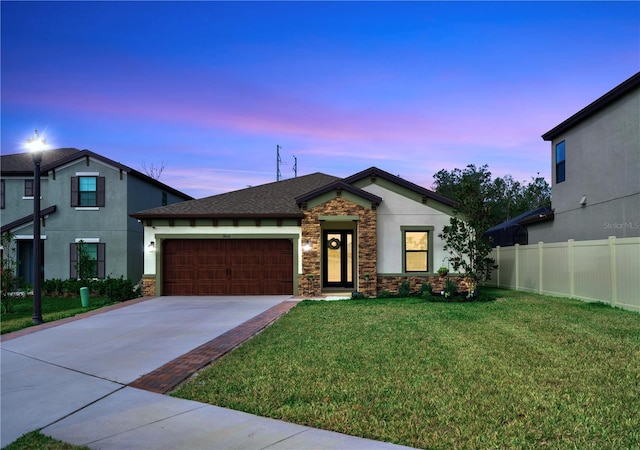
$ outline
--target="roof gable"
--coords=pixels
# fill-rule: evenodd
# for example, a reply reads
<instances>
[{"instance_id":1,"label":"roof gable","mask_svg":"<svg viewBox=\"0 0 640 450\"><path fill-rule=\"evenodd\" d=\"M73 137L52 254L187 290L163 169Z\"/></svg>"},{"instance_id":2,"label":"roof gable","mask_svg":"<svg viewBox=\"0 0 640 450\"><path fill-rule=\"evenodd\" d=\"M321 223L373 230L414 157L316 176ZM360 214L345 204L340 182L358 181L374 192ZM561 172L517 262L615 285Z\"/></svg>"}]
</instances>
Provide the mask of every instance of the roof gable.
<instances>
[{"instance_id":1,"label":"roof gable","mask_svg":"<svg viewBox=\"0 0 640 450\"><path fill-rule=\"evenodd\" d=\"M353 184L368 178L374 183L377 178L380 178L414 192L425 198L431 199L451 207L456 207L456 202L435 192L408 181L404 179L389 173L376 167L372 167L344 179L343 181L349 184Z\"/></svg>"},{"instance_id":2,"label":"roof gable","mask_svg":"<svg viewBox=\"0 0 640 450\"><path fill-rule=\"evenodd\" d=\"M334 191L346 191L378 205L382 202L382 198L356 187L339 180L300 196L295 199L297 204L299 205L323 194Z\"/></svg>"}]
</instances>

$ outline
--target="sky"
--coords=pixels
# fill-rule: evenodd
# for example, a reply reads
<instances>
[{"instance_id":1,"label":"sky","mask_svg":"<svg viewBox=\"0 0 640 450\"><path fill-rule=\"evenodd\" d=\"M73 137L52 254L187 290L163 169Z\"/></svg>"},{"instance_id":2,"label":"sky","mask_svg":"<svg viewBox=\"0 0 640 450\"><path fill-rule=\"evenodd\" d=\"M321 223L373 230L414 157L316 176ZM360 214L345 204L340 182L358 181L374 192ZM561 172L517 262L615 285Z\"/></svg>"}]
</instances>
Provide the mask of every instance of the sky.
<instances>
[{"instance_id":1,"label":"sky","mask_svg":"<svg viewBox=\"0 0 640 450\"><path fill-rule=\"evenodd\" d=\"M1 1L1 154L23 153L26 140L38 129L51 147L85 148L143 172L150 167L164 168L159 180L196 198L200 198L277 180L277 145L280 149L282 179L293 178L296 159L298 176L316 172L345 177L374 166L427 188L432 187L435 172L487 164L494 177L509 175L522 182L539 175L550 181L551 145L540 136L640 70L640 2L417 1L413 2L151 2L25 2Z\"/></svg>"}]
</instances>

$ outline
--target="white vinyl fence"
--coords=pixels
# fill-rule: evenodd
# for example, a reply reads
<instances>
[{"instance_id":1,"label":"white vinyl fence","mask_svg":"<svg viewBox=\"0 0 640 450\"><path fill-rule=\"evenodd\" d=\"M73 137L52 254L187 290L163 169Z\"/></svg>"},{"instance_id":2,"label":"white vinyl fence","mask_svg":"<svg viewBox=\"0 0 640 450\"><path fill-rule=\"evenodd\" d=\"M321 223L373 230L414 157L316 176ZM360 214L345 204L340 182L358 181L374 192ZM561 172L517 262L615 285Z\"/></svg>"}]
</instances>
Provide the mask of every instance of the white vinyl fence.
<instances>
[{"instance_id":1,"label":"white vinyl fence","mask_svg":"<svg viewBox=\"0 0 640 450\"><path fill-rule=\"evenodd\" d=\"M516 245L512 247L496 247L491 255L498 266L487 285L557 296L581 299L587 301L601 301L617 307L640 312L640 237L626 238L610 237L604 240L578 241L571 240L559 243L541 243L530 245Z\"/></svg>"}]
</instances>

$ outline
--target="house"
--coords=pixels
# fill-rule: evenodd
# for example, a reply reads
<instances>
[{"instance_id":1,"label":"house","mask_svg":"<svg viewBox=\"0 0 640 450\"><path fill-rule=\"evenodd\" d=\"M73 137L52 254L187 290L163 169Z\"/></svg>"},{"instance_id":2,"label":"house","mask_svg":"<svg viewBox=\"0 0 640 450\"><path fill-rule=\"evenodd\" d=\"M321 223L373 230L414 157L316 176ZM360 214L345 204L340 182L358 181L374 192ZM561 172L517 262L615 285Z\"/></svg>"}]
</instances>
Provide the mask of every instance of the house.
<instances>
[{"instance_id":1,"label":"house","mask_svg":"<svg viewBox=\"0 0 640 450\"><path fill-rule=\"evenodd\" d=\"M543 135L543 140L551 142L552 176L552 202L553 214L542 217L543 221L528 223L529 242L560 242L570 240L598 240L614 236L619 238L640 236L640 71Z\"/></svg>"},{"instance_id":2,"label":"house","mask_svg":"<svg viewBox=\"0 0 640 450\"><path fill-rule=\"evenodd\" d=\"M142 209L171 204L193 198L131 168L88 150L62 148L44 152L41 167L41 234L43 279L61 279L76 278L77 244L82 240L95 264L95 278L124 276L137 283L143 274L143 226L128 214ZM16 242L16 274L26 282L33 283L33 214L34 164L29 153L21 153L1 156L1 232L14 234ZM8 257L6 249L3 256Z\"/></svg>"},{"instance_id":3,"label":"house","mask_svg":"<svg viewBox=\"0 0 640 450\"><path fill-rule=\"evenodd\" d=\"M529 244L527 225L528 223L537 222L553 213L551 208L545 206L528 211L490 228L484 233L483 237L491 238L493 247L499 246L503 247L508 246L512 246L516 244L525 245Z\"/></svg>"},{"instance_id":4,"label":"house","mask_svg":"<svg viewBox=\"0 0 640 450\"><path fill-rule=\"evenodd\" d=\"M435 272L447 255L438 236L453 214L454 202L431 191L379 169L374 167L343 179L320 173L316 173L200 199L144 210L130 215L144 222L145 258L144 290L146 295L288 294L305 296L358 291L373 296L382 290L397 291L401 282L408 281L413 289L419 289L421 282L442 283Z\"/></svg>"}]
</instances>

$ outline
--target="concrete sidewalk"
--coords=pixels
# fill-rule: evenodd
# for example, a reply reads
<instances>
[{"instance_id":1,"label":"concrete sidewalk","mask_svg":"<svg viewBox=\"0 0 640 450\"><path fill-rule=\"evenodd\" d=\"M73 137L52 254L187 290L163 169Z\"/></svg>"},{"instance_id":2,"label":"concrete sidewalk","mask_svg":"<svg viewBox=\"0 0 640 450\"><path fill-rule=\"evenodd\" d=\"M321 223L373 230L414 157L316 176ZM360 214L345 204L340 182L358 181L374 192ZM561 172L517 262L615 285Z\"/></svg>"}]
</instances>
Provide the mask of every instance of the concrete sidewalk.
<instances>
[{"instance_id":1,"label":"concrete sidewalk","mask_svg":"<svg viewBox=\"0 0 640 450\"><path fill-rule=\"evenodd\" d=\"M249 337L294 305L287 296L258 297L162 297L129 305L14 338L3 336L1 347L1 410L2 428L0 445L4 447L26 432L41 428L43 433L66 442L102 449L184 449L343 448L402 448L393 445L311 428L191 401L174 398L160 394L211 358Z\"/></svg>"}]
</instances>

